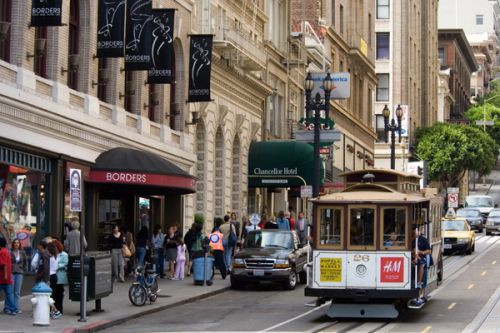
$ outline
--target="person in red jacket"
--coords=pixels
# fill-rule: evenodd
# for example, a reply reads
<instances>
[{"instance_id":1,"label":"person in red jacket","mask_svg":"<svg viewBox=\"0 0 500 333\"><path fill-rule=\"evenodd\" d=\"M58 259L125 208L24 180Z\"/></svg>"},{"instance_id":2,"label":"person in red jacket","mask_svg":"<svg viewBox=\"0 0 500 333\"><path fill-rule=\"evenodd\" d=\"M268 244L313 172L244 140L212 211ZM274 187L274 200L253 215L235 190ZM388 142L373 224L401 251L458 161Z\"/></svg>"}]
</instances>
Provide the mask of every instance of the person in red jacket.
<instances>
[{"instance_id":1,"label":"person in red jacket","mask_svg":"<svg viewBox=\"0 0 500 333\"><path fill-rule=\"evenodd\" d=\"M286 213L285 211L285 218L288 219L289 222L290 230L294 230L295 223L295 219L294 218L288 210Z\"/></svg>"},{"instance_id":2,"label":"person in red jacket","mask_svg":"<svg viewBox=\"0 0 500 333\"><path fill-rule=\"evenodd\" d=\"M6 247L6 240L2 237L0 237L0 290L3 290L5 294L5 303L3 311L5 314L12 315L17 315L18 310L15 306L12 276L11 257Z\"/></svg>"}]
</instances>

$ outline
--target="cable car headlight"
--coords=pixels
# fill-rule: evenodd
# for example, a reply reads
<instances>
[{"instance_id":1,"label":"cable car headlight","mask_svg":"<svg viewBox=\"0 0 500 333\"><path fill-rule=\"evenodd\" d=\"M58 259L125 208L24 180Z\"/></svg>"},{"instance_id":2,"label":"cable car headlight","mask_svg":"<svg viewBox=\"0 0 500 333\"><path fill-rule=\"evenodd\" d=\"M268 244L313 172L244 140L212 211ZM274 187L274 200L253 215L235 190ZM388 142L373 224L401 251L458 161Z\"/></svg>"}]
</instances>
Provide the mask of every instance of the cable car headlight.
<instances>
[{"instance_id":1,"label":"cable car headlight","mask_svg":"<svg viewBox=\"0 0 500 333\"><path fill-rule=\"evenodd\" d=\"M356 266L356 274L359 276L363 276L365 275L367 271L367 267L365 265L361 264L360 264Z\"/></svg>"}]
</instances>

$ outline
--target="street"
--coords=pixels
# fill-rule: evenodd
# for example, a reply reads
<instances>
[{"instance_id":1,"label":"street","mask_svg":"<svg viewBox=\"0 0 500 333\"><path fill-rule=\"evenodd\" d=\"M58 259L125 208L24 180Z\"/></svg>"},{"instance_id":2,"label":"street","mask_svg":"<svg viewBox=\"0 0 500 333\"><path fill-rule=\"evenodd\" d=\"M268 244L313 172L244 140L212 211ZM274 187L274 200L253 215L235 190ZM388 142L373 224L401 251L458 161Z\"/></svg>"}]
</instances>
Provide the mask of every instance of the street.
<instances>
[{"instance_id":1,"label":"street","mask_svg":"<svg viewBox=\"0 0 500 333\"><path fill-rule=\"evenodd\" d=\"M476 239L476 252L469 256L447 256L444 263L445 271L444 282L431 296L429 303L420 311L409 310L393 321L333 320L326 316L327 304L317 308L307 308L304 304L312 300L303 296L304 292L303 287L299 286L293 291L284 291L280 286L274 285L249 286L243 291L229 291L201 301L145 316L112 328L108 332L140 332L189 331L281 331L304 332L338 332L342 331L359 332L461 332L475 317L498 287L498 278L500 269L500 236L486 236L477 234Z\"/></svg>"}]
</instances>

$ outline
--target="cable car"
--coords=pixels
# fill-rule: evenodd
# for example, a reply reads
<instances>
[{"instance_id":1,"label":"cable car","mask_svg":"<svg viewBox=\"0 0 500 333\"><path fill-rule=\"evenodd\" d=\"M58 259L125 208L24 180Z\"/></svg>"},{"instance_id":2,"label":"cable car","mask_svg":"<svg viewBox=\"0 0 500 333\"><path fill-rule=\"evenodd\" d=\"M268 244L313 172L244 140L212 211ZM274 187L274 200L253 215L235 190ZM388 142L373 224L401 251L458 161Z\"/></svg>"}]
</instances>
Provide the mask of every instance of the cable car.
<instances>
[{"instance_id":1,"label":"cable car","mask_svg":"<svg viewBox=\"0 0 500 333\"><path fill-rule=\"evenodd\" d=\"M418 277L419 269L423 269L427 283L426 292L430 292L442 280L441 221L443 200L433 188L420 189L419 176L393 170L375 169L353 171L341 174L344 179L344 188L341 192L324 195L312 200L315 213L310 234L312 246L308 259L308 280L304 295L318 297L318 305L331 300L331 305L327 313L331 318L396 318L401 307L411 307L411 300L419 298ZM432 266L416 264L415 249L418 249L417 232L426 237L431 249L427 262L434 261Z\"/></svg>"}]
</instances>

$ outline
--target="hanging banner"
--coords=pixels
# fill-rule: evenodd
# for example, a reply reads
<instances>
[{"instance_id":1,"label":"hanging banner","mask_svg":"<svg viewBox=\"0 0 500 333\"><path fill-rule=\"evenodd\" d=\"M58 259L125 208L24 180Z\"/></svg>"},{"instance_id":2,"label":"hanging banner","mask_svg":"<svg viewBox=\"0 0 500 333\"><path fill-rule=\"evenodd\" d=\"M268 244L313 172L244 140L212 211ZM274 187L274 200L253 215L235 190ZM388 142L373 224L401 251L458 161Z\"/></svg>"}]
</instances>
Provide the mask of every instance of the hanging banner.
<instances>
[{"instance_id":1,"label":"hanging banner","mask_svg":"<svg viewBox=\"0 0 500 333\"><path fill-rule=\"evenodd\" d=\"M70 211L80 212L82 207L82 184L81 169L72 169L71 167L70 171Z\"/></svg>"},{"instance_id":2,"label":"hanging banner","mask_svg":"<svg viewBox=\"0 0 500 333\"><path fill-rule=\"evenodd\" d=\"M210 92L211 65L212 43L213 35L191 35L190 42L189 83L188 98L188 102L211 101Z\"/></svg>"},{"instance_id":3,"label":"hanging banner","mask_svg":"<svg viewBox=\"0 0 500 333\"><path fill-rule=\"evenodd\" d=\"M151 31L152 9L152 0L127 0L126 13L127 20L126 23L126 34L125 57L125 70L150 70L151 58L150 52L151 46Z\"/></svg>"},{"instance_id":4,"label":"hanging banner","mask_svg":"<svg viewBox=\"0 0 500 333\"><path fill-rule=\"evenodd\" d=\"M99 0L98 5L98 22L97 45L96 55L100 58L115 57L124 57L124 31L125 9L125 0Z\"/></svg>"},{"instance_id":5,"label":"hanging banner","mask_svg":"<svg viewBox=\"0 0 500 333\"><path fill-rule=\"evenodd\" d=\"M31 26L61 26L62 14L62 0L32 0L31 21Z\"/></svg>"},{"instance_id":6,"label":"hanging banner","mask_svg":"<svg viewBox=\"0 0 500 333\"><path fill-rule=\"evenodd\" d=\"M148 72L148 83L152 83L167 84L172 82L172 69L173 47L173 41L174 21L175 9L153 9L152 14L151 30L152 36L150 54L151 52L151 68Z\"/></svg>"}]
</instances>

